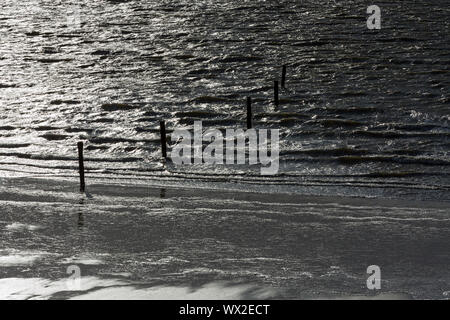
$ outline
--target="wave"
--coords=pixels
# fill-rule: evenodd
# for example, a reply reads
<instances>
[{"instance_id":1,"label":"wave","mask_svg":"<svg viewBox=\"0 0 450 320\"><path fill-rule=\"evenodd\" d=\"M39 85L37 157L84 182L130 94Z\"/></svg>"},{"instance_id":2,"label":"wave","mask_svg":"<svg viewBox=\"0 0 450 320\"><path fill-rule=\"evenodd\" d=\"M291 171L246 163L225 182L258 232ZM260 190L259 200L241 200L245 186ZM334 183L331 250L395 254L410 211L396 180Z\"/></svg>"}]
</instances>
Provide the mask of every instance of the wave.
<instances>
[{"instance_id":1,"label":"wave","mask_svg":"<svg viewBox=\"0 0 450 320\"><path fill-rule=\"evenodd\" d=\"M32 144L26 143L12 143L8 144L0 143L0 148L9 148L13 149L14 148L23 148L28 147Z\"/></svg>"},{"instance_id":2,"label":"wave","mask_svg":"<svg viewBox=\"0 0 450 320\"><path fill-rule=\"evenodd\" d=\"M280 156L295 156L304 154L314 156L331 156L354 155L364 155L369 154L369 151L364 149L358 149L348 148L342 147L344 148L324 149L320 149L298 150L289 150L280 152Z\"/></svg>"},{"instance_id":3,"label":"wave","mask_svg":"<svg viewBox=\"0 0 450 320\"><path fill-rule=\"evenodd\" d=\"M132 139L128 138L110 137L92 137L88 139L91 143L100 144L105 144L126 143L159 143L160 139L159 138L151 139Z\"/></svg>"},{"instance_id":4,"label":"wave","mask_svg":"<svg viewBox=\"0 0 450 320\"><path fill-rule=\"evenodd\" d=\"M175 113L175 117L186 118L215 118L219 116L227 116L224 114L219 114L214 112L203 110L194 110L192 111L183 111L177 112Z\"/></svg>"},{"instance_id":5,"label":"wave","mask_svg":"<svg viewBox=\"0 0 450 320\"><path fill-rule=\"evenodd\" d=\"M0 153L0 156L9 157L15 157L25 159L43 160L56 161L78 161L78 157L74 156L73 157L69 156L60 155L40 154L23 153L15 152L11 152L9 153ZM107 157L100 158L88 157L84 157L85 161L100 162L133 162L144 161L144 159L139 157L119 157L115 158Z\"/></svg>"},{"instance_id":6,"label":"wave","mask_svg":"<svg viewBox=\"0 0 450 320\"><path fill-rule=\"evenodd\" d=\"M102 104L101 107L103 110L108 111L114 111L131 110L140 108L144 105L143 104L134 103L136 104L123 103L108 103L106 104Z\"/></svg>"},{"instance_id":7,"label":"wave","mask_svg":"<svg viewBox=\"0 0 450 320\"><path fill-rule=\"evenodd\" d=\"M450 137L450 132L429 132L425 133L421 132L401 132L392 130L390 131L375 131L357 130L352 132L349 134L356 136L363 136L379 138L437 138L439 137L446 138Z\"/></svg>"},{"instance_id":8,"label":"wave","mask_svg":"<svg viewBox=\"0 0 450 320\"><path fill-rule=\"evenodd\" d=\"M71 105L76 105L81 103L80 101L76 100L52 100L51 102L50 100L50 105L60 105L64 104Z\"/></svg>"},{"instance_id":9,"label":"wave","mask_svg":"<svg viewBox=\"0 0 450 320\"><path fill-rule=\"evenodd\" d=\"M189 101L191 103L197 103L201 104L210 103L220 103L227 102L228 100L228 99L220 97L212 96L199 96L201 97L197 97Z\"/></svg>"},{"instance_id":10,"label":"wave","mask_svg":"<svg viewBox=\"0 0 450 320\"><path fill-rule=\"evenodd\" d=\"M345 164L353 164L373 162L387 162L405 164L413 164L433 166L450 166L450 161L446 160L439 159L425 158L401 157L389 156L344 156L336 159L339 162Z\"/></svg>"},{"instance_id":11,"label":"wave","mask_svg":"<svg viewBox=\"0 0 450 320\"><path fill-rule=\"evenodd\" d=\"M45 140L55 141L64 140L70 137L71 136L60 134L53 134L49 133L47 134L41 135L40 137L47 139Z\"/></svg>"}]
</instances>

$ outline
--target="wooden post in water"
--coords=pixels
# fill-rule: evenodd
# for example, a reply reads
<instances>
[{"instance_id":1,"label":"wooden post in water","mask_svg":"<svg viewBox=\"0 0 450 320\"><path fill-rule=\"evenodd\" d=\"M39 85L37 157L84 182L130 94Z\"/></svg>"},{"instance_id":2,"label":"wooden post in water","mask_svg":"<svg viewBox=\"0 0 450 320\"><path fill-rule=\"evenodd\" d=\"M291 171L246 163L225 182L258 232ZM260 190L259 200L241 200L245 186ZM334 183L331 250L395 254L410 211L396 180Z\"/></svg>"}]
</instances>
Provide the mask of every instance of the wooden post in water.
<instances>
[{"instance_id":1,"label":"wooden post in water","mask_svg":"<svg viewBox=\"0 0 450 320\"><path fill-rule=\"evenodd\" d=\"M165 160L167 157L167 151L166 134L165 123L162 119L160 122L160 131L161 145L162 155Z\"/></svg>"},{"instance_id":2,"label":"wooden post in water","mask_svg":"<svg viewBox=\"0 0 450 320\"><path fill-rule=\"evenodd\" d=\"M252 116L251 101L251 97L247 97L247 129L253 128L252 127Z\"/></svg>"},{"instance_id":3,"label":"wooden post in water","mask_svg":"<svg viewBox=\"0 0 450 320\"><path fill-rule=\"evenodd\" d=\"M78 148L79 166L80 184L80 192L85 192L85 184L84 167L83 148L83 142L79 141L81 142L78 142Z\"/></svg>"},{"instance_id":4,"label":"wooden post in water","mask_svg":"<svg viewBox=\"0 0 450 320\"><path fill-rule=\"evenodd\" d=\"M278 81L274 81L274 104L277 106L279 106L279 85Z\"/></svg>"},{"instance_id":5,"label":"wooden post in water","mask_svg":"<svg viewBox=\"0 0 450 320\"><path fill-rule=\"evenodd\" d=\"M282 73L281 86L283 88L285 88L286 78L286 65L283 65L282 69Z\"/></svg>"}]
</instances>

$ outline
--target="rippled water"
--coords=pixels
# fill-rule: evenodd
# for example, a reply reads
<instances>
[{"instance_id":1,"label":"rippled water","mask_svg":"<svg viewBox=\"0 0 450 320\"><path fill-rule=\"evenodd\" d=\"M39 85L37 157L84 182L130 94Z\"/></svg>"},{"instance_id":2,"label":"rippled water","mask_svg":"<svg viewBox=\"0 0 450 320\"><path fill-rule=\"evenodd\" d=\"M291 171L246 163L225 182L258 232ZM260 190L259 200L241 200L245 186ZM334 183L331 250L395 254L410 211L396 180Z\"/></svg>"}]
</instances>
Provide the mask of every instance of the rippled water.
<instances>
[{"instance_id":1,"label":"rippled water","mask_svg":"<svg viewBox=\"0 0 450 320\"><path fill-rule=\"evenodd\" d=\"M76 176L76 141L86 141L87 178L104 177L144 181L159 180L176 184L183 183L216 185L220 182L244 182L260 189L273 191L284 190L317 193L389 196L450 200L450 139L449 111L450 11L447 1L376 2L382 8L382 30L368 31L366 24L367 1L148 1L45 1L31 0L19 1L3 0L0 5L0 158L2 175ZM245 127L245 96L251 96L254 101L255 127L281 129L281 165L278 177L259 177L259 168L244 166L165 166L160 162L159 119L165 119L169 129L192 126L194 120L203 120L203 126L223 129ZM281 105L277 109L272 103L272 82L280 77L282 64L288 65L287 87L281 91ZM79 26L74 12L79 12Z\"/></svg>"}]
</instances>

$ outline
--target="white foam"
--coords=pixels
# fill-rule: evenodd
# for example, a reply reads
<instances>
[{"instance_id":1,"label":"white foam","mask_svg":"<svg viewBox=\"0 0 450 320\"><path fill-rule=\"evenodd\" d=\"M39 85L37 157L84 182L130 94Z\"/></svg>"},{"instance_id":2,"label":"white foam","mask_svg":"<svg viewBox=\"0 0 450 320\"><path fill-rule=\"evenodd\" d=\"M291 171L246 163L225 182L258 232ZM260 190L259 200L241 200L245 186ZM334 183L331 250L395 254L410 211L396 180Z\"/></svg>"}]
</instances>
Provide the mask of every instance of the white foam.
<instances>
[{"instance_id":1,"label":"white foam","mask_svg":"<svg viewBox=\"0 0 450 320\"><path fill-rule=\"evenodd\" d=\"M49 254L48 252L38 251L23 251L12 249L8 249L0 251L0 266L8 267L13 266L31 265L31 264Z\"/></svg>"},{"instance_id":2,"label":"white foam","mask_svg":"<svg viewBox=\"0 0 450 320\"><path fill-rule=\"evenodd\" d=\"M93 265L99 265L104 264L104 261L98 258L98 255L85 254L83 255L79 255L70 257L62 260L63 265L64 264L68 264Z\"/></svg>"},{"instance_id":3,"label":"white foam","mask_svg":"<svg viewBox=\"0 0 450 320\"><path fill-rule=\"evenodd\" d=\"M149 264L154 265L165 265L175 263L187 263L190 261L182 259L170 256L154 261L150 261Z\"/></svg>"},{"instance_id":4,"label":"white foam","mask_svg":"<svg viewBox=\"0 0 450 320\"><path fill-rule=\"evenodd\" d=\"M32 231L37 230L42 228L42 227L34 225L18 223L16 222L11 224L10 224L5 227L7 230L14 231Z\"/></svg>"}]
</instances>

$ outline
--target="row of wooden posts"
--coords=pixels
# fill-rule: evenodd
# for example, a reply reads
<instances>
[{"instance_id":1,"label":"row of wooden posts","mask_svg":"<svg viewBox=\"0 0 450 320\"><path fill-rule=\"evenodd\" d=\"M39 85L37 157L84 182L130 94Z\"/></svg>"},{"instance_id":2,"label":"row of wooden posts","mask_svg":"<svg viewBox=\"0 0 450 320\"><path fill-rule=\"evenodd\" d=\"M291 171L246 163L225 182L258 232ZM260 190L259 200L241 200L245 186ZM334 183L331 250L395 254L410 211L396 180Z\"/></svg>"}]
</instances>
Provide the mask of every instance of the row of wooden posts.
<instances>
[{"instance_id":1,"label":"row of wooden posts","mask_svg":"<svg viewBox=\"0 0 450 320\"><path fill-rule=\"evenodd\" d=\"M79 169L80 183L80 191L85 193L85 176L84 167L83 146L83 142L79 141L77 146L78 146ZM160 135L162 156L165 160L167 157L167 145L166 134L165 121L161 119L160 124ZM251 107L252 101L251 97L247 97L247 129L252 128L252 109ZM274 102L275 106L279 107L279 84L278 80L274 80ZM286 65L283 65L282 69L281 86L283 88L285 88L286 78Z\"/></svg>"}]
</instances>

